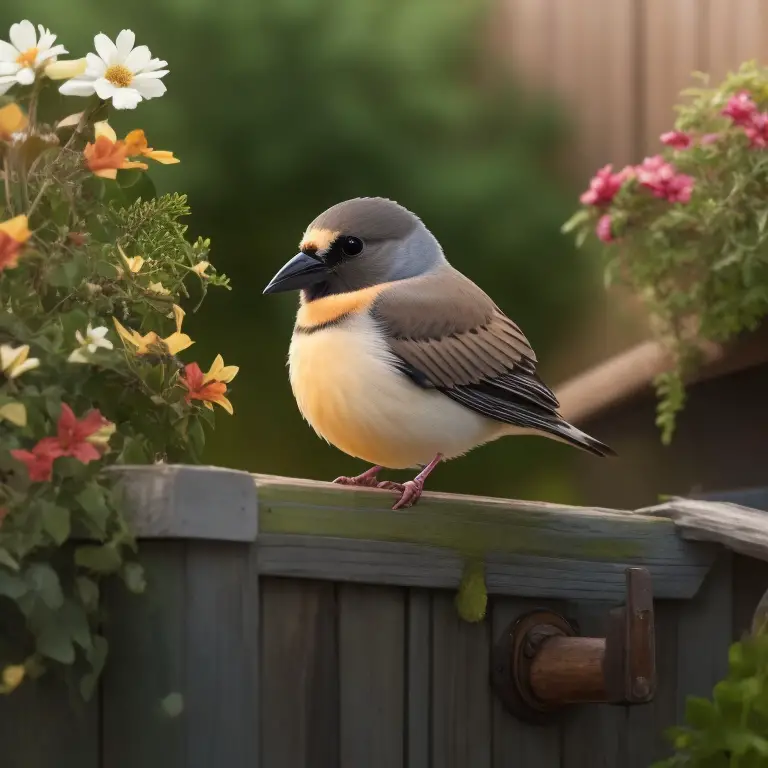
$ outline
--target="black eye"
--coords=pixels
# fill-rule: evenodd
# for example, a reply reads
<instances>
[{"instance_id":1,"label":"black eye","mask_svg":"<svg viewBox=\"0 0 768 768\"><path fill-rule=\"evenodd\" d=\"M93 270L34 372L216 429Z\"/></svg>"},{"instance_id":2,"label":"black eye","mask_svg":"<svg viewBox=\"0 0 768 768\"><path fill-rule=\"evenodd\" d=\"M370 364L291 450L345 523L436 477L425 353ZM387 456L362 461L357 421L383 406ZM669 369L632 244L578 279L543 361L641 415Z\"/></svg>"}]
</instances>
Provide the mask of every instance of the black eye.
<instances>
[{"instance_id":1,"label":"black eye","mask_svg":"<svg viewBox=\"0 0 768 768\"><path fill-rule=\"evenodd\" d=\"M364 244L362 240L356 237L346 236L341 239L341 247L344 254L351 257L359 255L362 251L364 247Z\"/></svg>"}]
</instances>

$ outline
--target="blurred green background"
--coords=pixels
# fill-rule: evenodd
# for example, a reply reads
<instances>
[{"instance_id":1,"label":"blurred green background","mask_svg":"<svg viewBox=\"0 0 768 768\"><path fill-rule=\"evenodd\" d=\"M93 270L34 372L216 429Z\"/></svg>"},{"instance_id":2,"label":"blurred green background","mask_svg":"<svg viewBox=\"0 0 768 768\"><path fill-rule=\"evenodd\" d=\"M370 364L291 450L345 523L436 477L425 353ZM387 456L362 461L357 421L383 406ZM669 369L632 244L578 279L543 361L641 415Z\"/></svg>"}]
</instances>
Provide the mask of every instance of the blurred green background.
<instances>
[{"instance_id":1,"label":"blurred green background","mask_svg":"<svg viewBox=\"0 0 768 768\"><path fill-rule=\"evenodd\" d=\"M285 362L297 297L262 297L262 288L292 254L307 223L326 207L352 196L380 195L393 198L419 214L442 243L451 262L486 289L522 327L538 351L544 376L565 330L576 321L597 281L585 255L576 253L558 228L573 210L578 190L566 182L560 159L569 128L553 104L527 94L487 51L489 7L481 2L448 3L443 0L261 0L257 3L191 0L135 0L127 4L90 0L4 0L0 9L0 37L6 39L10 23L26 18L50 27L75 58L93 50L92 36L101 31L113 38L126 27L157 56L170 62L166 96L109 118L119 134L142 126L153 147L175 151L182 165L151 168L159 190L187 192L193 208L189 232L212 237L214 264L232 278L233 292L212 291L202 309L185 327L198 342L190 352L205 369L216 352L242 369L231 389L235 417L220 412L216 432L209 440L208 461L253 471L326 479L362 471L363 465L322 442L301 420L289 389ZM522 438L489 445L436 472L429 486L434 489L575 501L563 471L572 449L537 438Z\"/></svg>"}]
</instances>

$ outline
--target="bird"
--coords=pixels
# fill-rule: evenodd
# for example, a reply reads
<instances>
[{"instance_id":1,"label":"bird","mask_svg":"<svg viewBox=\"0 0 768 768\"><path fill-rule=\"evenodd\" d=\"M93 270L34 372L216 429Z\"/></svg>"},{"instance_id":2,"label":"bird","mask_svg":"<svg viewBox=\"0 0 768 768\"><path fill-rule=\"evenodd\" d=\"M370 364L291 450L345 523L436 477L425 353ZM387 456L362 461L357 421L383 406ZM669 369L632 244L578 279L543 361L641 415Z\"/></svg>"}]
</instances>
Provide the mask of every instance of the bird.
<instances>
[{"instance_id":1,"label":"bird","mask_svg":"<svg viewBox=\"0 0 768 768\"><path fill-rule=\"evenodd\" d=\"M289 381L300 412L319 436L345 453L373 465L361 475L337 477L335 484L381 488L398 494L393 510L408 508L420 499L426 479L438 464L505 436L534 434L556 439L601 457L617 455L612 449L561 418L557 397L536 373L537 357L523 332L482 289L449 263L439 242L419 217L395 201L381 197L359 197L335 204L313 219L302 236L298 253L275 274L263 294L299 291L299 305L288 354ZM421 469L412 480L401 483L378 479L382 469Z\"/></svg>"}]
</instances>

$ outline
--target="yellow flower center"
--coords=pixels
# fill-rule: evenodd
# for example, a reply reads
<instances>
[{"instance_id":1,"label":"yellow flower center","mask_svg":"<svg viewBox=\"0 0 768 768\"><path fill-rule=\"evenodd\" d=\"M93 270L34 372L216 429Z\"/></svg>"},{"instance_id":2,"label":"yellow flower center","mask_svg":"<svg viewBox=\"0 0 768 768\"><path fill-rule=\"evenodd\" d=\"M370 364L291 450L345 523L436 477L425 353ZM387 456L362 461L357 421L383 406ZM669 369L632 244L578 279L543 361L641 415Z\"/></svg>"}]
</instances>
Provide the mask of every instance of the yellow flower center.
<instances>
[{"instance_id":1,"label":"yellow flower center","mask_svg":"<svg viewBox=\"0 0 768 768\"><path fill-rule=\"evenodd\" d=\"M24 68L29 67L33 67L38 53L38 48L33 47L19 54L16 60L17 64Z\"/></svg>"},{"instance_id":2,"label":"yellow flower center","mask_svg":"<svg viewBox=\"0 0 768 768\"><path fill-rule=\"evenodd\" d=\"M121 64L109 66L106 71L104 76L106 80L118 88L129 87L133 79L133 73L125 66Z\"/></svg>"}]
</instances>

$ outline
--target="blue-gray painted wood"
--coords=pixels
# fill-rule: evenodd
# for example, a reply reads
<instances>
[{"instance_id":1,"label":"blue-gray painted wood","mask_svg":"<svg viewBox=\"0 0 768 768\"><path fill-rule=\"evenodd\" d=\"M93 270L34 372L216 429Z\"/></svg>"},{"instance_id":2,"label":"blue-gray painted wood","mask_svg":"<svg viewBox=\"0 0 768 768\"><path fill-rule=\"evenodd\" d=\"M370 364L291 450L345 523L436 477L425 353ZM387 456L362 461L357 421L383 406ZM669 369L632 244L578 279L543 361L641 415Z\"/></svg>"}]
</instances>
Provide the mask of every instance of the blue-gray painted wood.
<instances>
[{"instance_id":1,"label":"blue-gray painted wood","mask_svg":"<svg viewBox=\"0 0 768 768\"><path fill-rule=\"evenodd\" d=\"M128 595L115 588L108 601L109 615L107 634L112 653L105 673L102 710L104 726L103 761L112 768L133 768L140 766L170 768L200 768L221 764L233 768L258 768L258 672L259 650L258 615L258 578L252 545L218 542L151 542L142 547L142 560L147 571L148 588L145 595ZM181 694L184 711L172 718L161 704L169 694Z\"/></svg>"},{"instance_id":2,"label":"blue-gray painted wood","mask_svg":"<svg viewBox=\"0 0 768 768\"><path fill-rule=\"evenodd\" d=\"M431 737L432 703L431 689L432 675L432 617L431 594L428 590L412 589L408 591L406 624L407 628L406 719L406 768L431 768Z\"/></svg>"},{"instance_id":3,"label":"blue-gray painted wood","mask_svg":"<svg viewBox=\"0 0 768 768\"><path fill-rule=\"evenodd\" d=\"M339 610L340 725L340 768L400 768L404 766L405 728L405 593L403 589L354 585L340 585L338 590Z\"/></svg>"},{"instance_id":4,"label":"blue-gray painted wood","mask_svg":"<svg viewBox=\"0 0 768 768\"><path fill-rule=\"evenodd\" d=\"M261 768L339 768L339 666L335 585L331 583L270 578L262 580L261 725Z\"/></svg>"},{"instance_id":5,"label":"blue-gray painted wood","mask_svg":"<svg viewBox=\"0 0 768 768\"><path fill-rule=\"evenodd\" d=\"M542 726L531 726L523 723L504 710L495 696L493 701L492 752L492 768L561 768L561 725L558 721ZM517 598L494 598L491 602L489 615L491 623L492 643L496 642L509 623L523 613L541 607L547 607L553 610L562 611L565 604L553 601L539 601Z\"/></svg>"},{"instance_id":6,"label":"blue-gray painted wood","mask_svg":"<svg viewBox=\"0 0 768 768\"><path fill-rule=\"evenodd\" d=\"M459 553L446 549L399 542L377 541L300 535L262 533L258 540L259 571L265 575L430 588L457 589L462 578L464 559ZM486 585L489 593L556 599L621 599L624 593L626 563L524 555L506 555L490 553L486 558ZM701 558L680 564L677 553L670 554L669 559L643 563L650 570L658 598L687 599L695 594L709 569L710 551L705 546Z\"/></svg>"},{"instance_id":7,"label":"blue-gray painted wood","mask_svg":"<svg viewBox=\"0 0 768 768\"><path fill-rule=\"evenodd\" d=\"M488 621L469 623L459 618L454 602L454 593L438 592L433 595L432 630L432 741L433 765L443 768L492 768L492 695L488 680L490 665L490 625Z\"/></svg>"}]
</instances>

